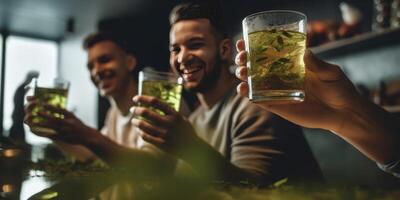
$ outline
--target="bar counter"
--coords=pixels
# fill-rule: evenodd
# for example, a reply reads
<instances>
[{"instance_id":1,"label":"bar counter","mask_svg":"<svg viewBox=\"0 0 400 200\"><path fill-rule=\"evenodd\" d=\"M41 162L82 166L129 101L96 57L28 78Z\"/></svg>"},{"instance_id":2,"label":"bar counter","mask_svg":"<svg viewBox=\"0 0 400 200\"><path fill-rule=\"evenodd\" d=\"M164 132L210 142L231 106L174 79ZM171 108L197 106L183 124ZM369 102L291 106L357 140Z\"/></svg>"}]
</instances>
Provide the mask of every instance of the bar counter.
<instances>
[{"instance_id":1,"label":"bar counter","mask_svg":"<svg viewBox=\"0 0 400 200\"><path fill-rule=\"evenodd\" d=\"M400 188L380 188L357 185L316 185L288 184L286 178L267 187L261 188L245 182L235 185L223 182L207 182L195 178L161 177L140 177L137 173L133 174L126 170L111 169L99 163L78 163L55 154L49 153L41 148L33 148L26 150L15 148L0 148L0 199L102 199L211 199L239 199L248 200L269 199L273 200L298 199L333 199L400 199Z\"/></svg>"}]
</instances>

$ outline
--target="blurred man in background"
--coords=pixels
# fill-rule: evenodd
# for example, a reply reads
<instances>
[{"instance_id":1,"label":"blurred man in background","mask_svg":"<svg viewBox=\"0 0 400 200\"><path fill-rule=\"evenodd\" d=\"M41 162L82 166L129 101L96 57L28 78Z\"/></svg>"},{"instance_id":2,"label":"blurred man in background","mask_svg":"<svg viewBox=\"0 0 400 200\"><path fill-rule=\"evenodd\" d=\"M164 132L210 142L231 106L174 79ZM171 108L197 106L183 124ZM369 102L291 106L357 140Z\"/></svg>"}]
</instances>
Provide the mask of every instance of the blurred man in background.
<instances>
[{"instance_id":1,"label":"blurred man in background","mask_svg":"<svg viewBox=\"0 0 400 200\"><path fill-rule=\"evenodd\" d=\"M29 104L26 106L27 113L25 121L29 126L43 126L56 130L57 134L49 137L53 139L62 149L74 155L81 160L85 160L93 158L93 153L98 157L110 164L115 164L124 163L140 169L148 168L149 171L162 166L165 171L172 171L175 161L154 146L143 141L133 126L130 122L133 116L129 111L129 107L133 106L132 97L137 94L137 75L139 70L137 59L127 44L120 35L108 32L100 32L88 36L85 40L83 45L88 54L88 60L87 67L90 73L90 77L94 85L98 88L99 92L103 97L107 97L110 102L111 106L107 114L105 124L100 132L84 124L72 113L66 110L47 105L45 108L51 111L62 114L65 118L61 119L45 113L39 113L45 120L40 124L32 122L32 110L37 103L34 97L28 97ZM72 146L68 144L77 144L77 146ZM161 172L164 170L157 170Z\"/></svg>"}]
</instances>

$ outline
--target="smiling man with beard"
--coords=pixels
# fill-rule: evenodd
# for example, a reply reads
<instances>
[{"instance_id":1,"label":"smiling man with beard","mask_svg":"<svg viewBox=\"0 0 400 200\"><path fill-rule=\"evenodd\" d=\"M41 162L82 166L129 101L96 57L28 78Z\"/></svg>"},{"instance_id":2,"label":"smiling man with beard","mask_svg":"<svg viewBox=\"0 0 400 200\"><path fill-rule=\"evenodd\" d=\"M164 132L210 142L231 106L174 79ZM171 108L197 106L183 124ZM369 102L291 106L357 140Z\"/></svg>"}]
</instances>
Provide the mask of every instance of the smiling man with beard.
<instances>
[{"instance_id":1,"label":"smiling man with beard","mask_svg":"<svg viewBox=\"0 0 400 200\"><path fill-rule=\"evenodd\" d=\"M55 130L58 133L49 137L65 151L75 156L80 160L86 160L94 157L94 155L112 165L119 166L129 169L135 169L132 173L171 174L174 170L176 161L153 145L146 142L140 137L138 132L130 122L133 116L128 110L133 104L131 98L137 94L137 78L138 72L137 59L125 40L119 35L109 32L99 32L88 36L85 40L83 45L88 54L88 60L87 67L89 71L92 82L98 89L100 94L105 97L110 101L111 107L107 114L104 126L100 132L93 128L87 126L82 122L72 113L66 110L48 105L44 105L47 110L62 114L65 118L61 119L45 113L38 114L45 119L44 122L36 123L32 122L32 110L37 104L35 97L28 97L28 102L26 109L25 123L31 126L38 126L47 127ZM76 144L72 146L69 144Z\"/></svg>"},{"instance_id":2,"label":"smiling man with beard","mask_svg":"<svg viewBox=\"0 0 400 200\"><path fill-rule=\"evenodd\" d=\"M134 113L151 120L132 119L132 123L139 127L143 139L178 157L192 168L198 175L213 180L219 180L237 183L243 181L263 185L272 183L283 178L287 178L291 181L322 181L321 172L302 133L301 128L252 104L249 100L236 94L235 89L238 81L229 70L231 63L231 42L226 33L219 6L212 6L208 0L206 4L196 3L189 3L176 6L172 11L170 17L170 63L173 71L184 78L184 87L188 90L196 92L200 105L187 119L162 102L151 96L136 96L132 99L141 105L149 105L163 111L166 115L160 115L144 107L136 106L132 108Z\"/></svg>"}]
</instances>

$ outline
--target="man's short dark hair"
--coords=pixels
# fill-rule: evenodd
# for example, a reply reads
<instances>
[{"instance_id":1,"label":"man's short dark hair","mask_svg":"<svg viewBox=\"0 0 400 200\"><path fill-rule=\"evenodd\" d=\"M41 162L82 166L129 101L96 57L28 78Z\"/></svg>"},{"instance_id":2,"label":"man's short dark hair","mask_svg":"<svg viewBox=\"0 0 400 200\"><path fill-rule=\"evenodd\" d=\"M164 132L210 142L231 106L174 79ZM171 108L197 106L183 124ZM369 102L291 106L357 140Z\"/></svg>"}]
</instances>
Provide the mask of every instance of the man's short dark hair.
<instances>
[{"instance_id":1,"label":"man's short dark hair","mask_svg":"<svg viewBox=\"0 0 400 200\"><path fill-rule=\"evenodd\" d=\"M89 35L84 39L83 44L83 48L86 50L90 49L92 47L98 43L101 42L106 41L110 41L116 44L116 45L122 49L127 53L133 54L132 50L129 45L129 42L121 35L113 32L109 32L104 31L100 32L96 32Z\"/></svg>"},{"instance_id":2,"label":"man's short dark hair","mask_svg":"<svg viewBox=\"0 0 400 200\"><path fill-rule=\"evenodd\" d=\"M228 37L223 17L222 9L219 1L215 0L202 0L204 1L199 1L180 4L173 8L170 14L169 20L171 26L178 22L182 20L198 19L203 18L208 19L218 35L222 38Z\"/></svg>"},{"instance_id":3,"label":"man's short dark hair","mask_svg":"<svg viewBox=\"0 0 400 200\"><path fill-rule=\"evenodd\" d=\"M135 68L131 73L136 78L138 73L142 68L140 60L138 58L138 52L133 48L132 41L128 40L123 34L119 34L115 32L104 31L100 31L91 34L86 37L83 42L83 47L86 51L87 50L91 48L98 43L105 41L110 41L114 43L126 53L136 57L136 62L137 66Z\"/></svg>"}]
</instances>

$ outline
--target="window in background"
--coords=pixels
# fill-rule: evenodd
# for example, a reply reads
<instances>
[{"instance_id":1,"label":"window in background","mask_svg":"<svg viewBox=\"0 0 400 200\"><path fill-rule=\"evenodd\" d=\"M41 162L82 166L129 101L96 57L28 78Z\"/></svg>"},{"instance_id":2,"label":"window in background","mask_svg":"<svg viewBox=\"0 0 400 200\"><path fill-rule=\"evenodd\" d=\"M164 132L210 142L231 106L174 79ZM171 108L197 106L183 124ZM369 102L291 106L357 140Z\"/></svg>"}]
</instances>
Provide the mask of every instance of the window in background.
<instances>
[{"instance_id":1,"label":"window in background","mask_svg":"<svg viewBox=\"0 0 400 200\"><path fill-rule=\"evenodd\" d=\"M1 64L2 60L2 56L3 50L2 52L3 38L1 34L0 35L0 66Z\"/></svg>"},{"instance_id":2,"label":"window in background","mask_svg":"<svg viewBox=\"0 0 400 200\"><path fill-rule=\"evenodd\" d=\"M3 37L1 33L0 36L0 68L1 66L2 60L3 58L2 57L3 51L2 47L3 45ZM0 77L1 75L1 70L0 72Z\"/></svg>"},{"instance_id":3,"label":"window in background","mask_svg":"<svg viewBox=\"0 0 400 200\"><path fill-rule=\"evenodd\" d=\"M39 72L39 84L50 84L56 76L57 72L58 50L58 46L56 42L52 41L14 36L9 36L6 40L6 53L5 57L6 61L5 66L5 82L4 111L4 120L3 122L6 133L10 128L12 124L12 120L11 116L14 108L13 98L17 89L24 81L28 73L33 70ZM33 144L48 143L49 141L41 137L38 137L28 131L30 130L25 126L25 137L27 142Z\"/></svg>"},{"instance_id":4,"label":"window in background","mask_svg":"<svg viewBox=\"0 0 400 200\"><path fill-rule=\"evenodd\" d=\"M1 69L3 60L1 59L3 59L2 55L3 57L3 36L4 35L0 34L0 91L1 89ZM5 135L1 133L5 132L4 131L0 133L0 135ZM0 97L1 99L1 95ZM4 109L4 106L3 107Z\"/></svg>"}]
</instances>

